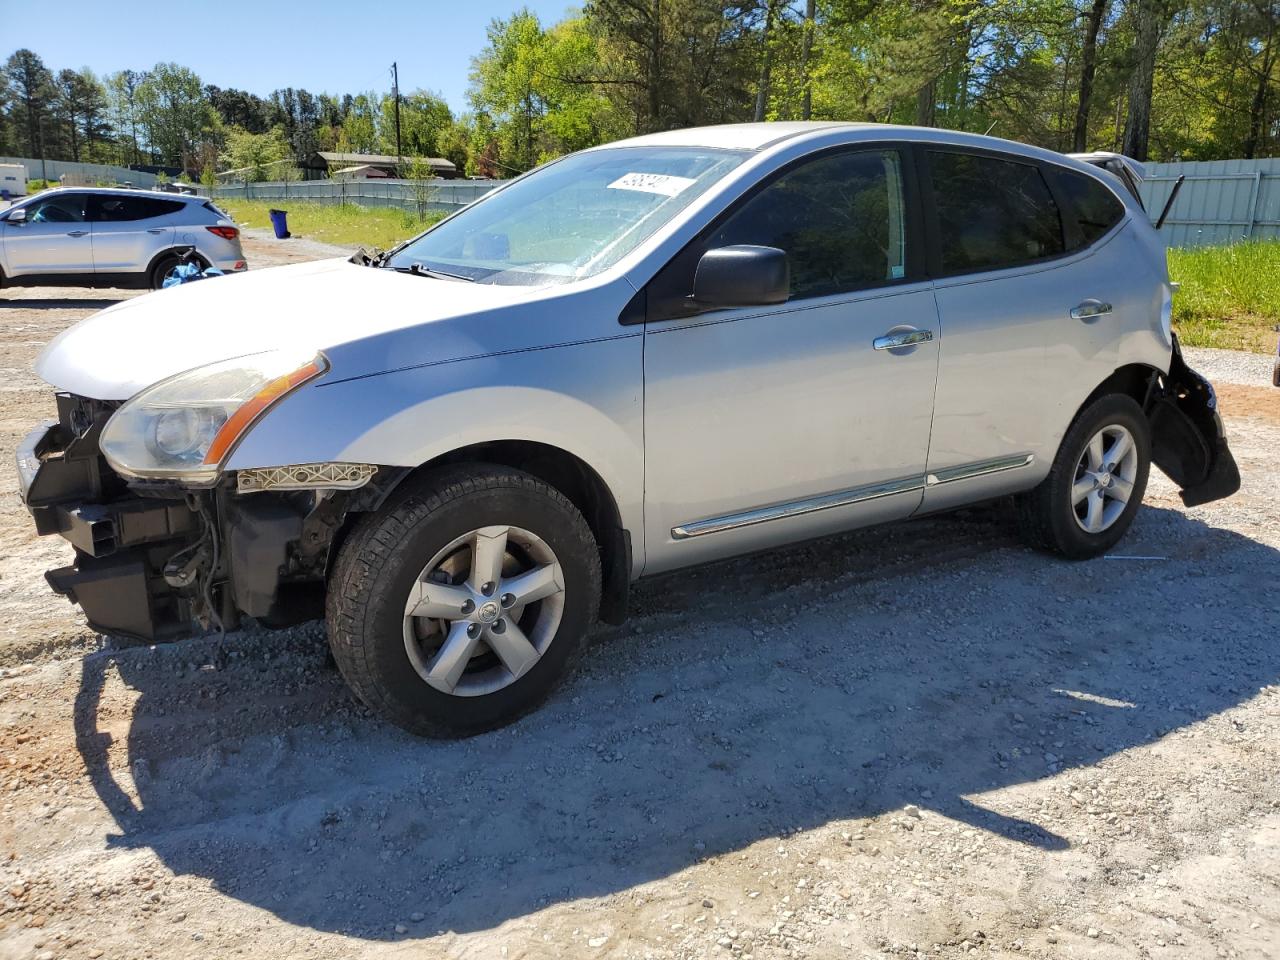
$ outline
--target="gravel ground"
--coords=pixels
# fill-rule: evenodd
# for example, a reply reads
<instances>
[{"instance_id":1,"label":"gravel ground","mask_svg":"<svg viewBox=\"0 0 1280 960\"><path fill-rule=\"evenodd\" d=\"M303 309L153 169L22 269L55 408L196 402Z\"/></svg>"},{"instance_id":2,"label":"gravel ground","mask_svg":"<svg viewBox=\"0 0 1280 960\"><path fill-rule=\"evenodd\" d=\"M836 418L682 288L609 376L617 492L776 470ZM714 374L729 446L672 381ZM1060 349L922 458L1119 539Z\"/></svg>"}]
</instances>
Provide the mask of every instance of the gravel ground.
<instances>
[{"instance_id":1,"label":"gravel ground","mask_svg":"<svg viewBox=\"0 0 1280 960\"><path fill-rule=\"evenodd\" d=\"M377 722L348 695L326 660L321 625L190 640L154 648L115 649L43 585L42 572L69 553L58 539L34 539L8 470L0 475L0 958L233 956L534 958L1159 957L1274 957L1280 950L1280 505L1280 391L1269 387L1270 360L1221 351L1187 350L1189 362L1216 380L1245 485L1236 498L1187 511L1161 476L1118 556L1075 565L1023 550L996 506L836 538L640 584L629 624L600 631L580 670L541 711L508 729L459 743L419 742ZM53 406L29 365L53 334L123 292L48 290L0 292L0 458ZM255 265L327 252L252 236L247 251Z\"/></svg>"}]
</instances>

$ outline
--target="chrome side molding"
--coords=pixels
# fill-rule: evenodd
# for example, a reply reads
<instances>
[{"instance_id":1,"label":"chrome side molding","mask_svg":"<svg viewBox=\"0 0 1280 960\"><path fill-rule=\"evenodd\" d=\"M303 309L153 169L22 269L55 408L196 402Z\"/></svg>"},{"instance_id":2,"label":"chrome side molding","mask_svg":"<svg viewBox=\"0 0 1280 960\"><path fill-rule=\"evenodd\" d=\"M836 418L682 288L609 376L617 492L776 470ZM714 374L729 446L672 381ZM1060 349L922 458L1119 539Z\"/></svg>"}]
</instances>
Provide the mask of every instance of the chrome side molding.
<instances>
[{"instance_id":1,"label":"chrome side molding","mask_svg":"<svg viewBox=\"0 0 1280 960\"><path fill-rule=\"evenodd\" d=\"M1035 461L1034 454L1020 454L1015 456L998 458L953 467L929 473L925 479L926 486L931 486L969 479L1028 466Z\"/></svg>"},{"instance_id":2,"label":"chrome side molding","mask_svg":"<svg viewBox=\"0 0 1280 960\"><path fill-rule=\"evenodd\" d=\"M672 540L683 540L830 509L852 505L898 494L916 491L941 484L970 479L1028 466L1034 462L1035 454L1019 454L1014 456L991 459L941 470L922 476L909 477L721 516L682 524L671 529Z\"/></svg>"},{"instance_id":3,"label":"chrome side molding","mask_svg":"<svg viewBox=\"0 0 1280 960\"><path fill-rule=\"evenodd\" d=\"M916 476L845 490L823 495L680 525L671 529L671 537L676 540L687 539L786 518L795 517L815 512L859 503L897 494L923 490L923 477Z\"/></svg>"}]
</instances>

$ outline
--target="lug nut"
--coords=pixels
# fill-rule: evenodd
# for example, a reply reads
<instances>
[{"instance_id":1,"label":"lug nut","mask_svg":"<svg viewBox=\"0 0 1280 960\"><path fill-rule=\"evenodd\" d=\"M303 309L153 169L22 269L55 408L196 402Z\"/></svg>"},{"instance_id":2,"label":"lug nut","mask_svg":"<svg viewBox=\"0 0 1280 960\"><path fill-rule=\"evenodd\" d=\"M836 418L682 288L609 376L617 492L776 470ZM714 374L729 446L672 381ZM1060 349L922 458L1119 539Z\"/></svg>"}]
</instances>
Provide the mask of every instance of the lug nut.
<instances>
[{"instance_id":1,"label":"lug nut","mask_svg":"<svg viewBox=\"0 0 1280 960\"><path fill-rule=\"evenodd\" d=\"M484 596L492 596L496 586L493 582L487 582L482 586L481 591Z\"/></svg>"},{"instance_id":2,"label":"lug nut","mask_svg":"<svg viewBox=\"0 0 1280 960\"><path fill-rule=\"evenodd\" d=\"M473 639L479 636L481 628L479 624L472 623L467 628L468 636Z\"/></svg>"},{"instance_id":3,"label":"lug nut","mask_svg":"<svg viewBox=\"0 0 1280 960\"><path fill-rule=\"evenodd\" d=\"M508 608L514 605L516 601L515 595L508 593L502 595L500 600L501 604L504 608Z\"/></svg>"},{"instance_id":4,"label":"lug nut","mask_svg":"<svg viewBox=\"0 0 1280 960\"><path fill-rule=\"evenodd\" d=\"M498 619L492 626L493 632L500 634L504 632L506 628L505 619Z\"/></svg>"},{"instance_id":5,"label":"lug nut","mask_svg":"<svg viewBox=\"0 0 1280 960\"><path fill-rule=\"evenodd\" d=\"M467 615L473 612L475 608L475 604L471 599L467 599L461 607L462 614Z\"/></svg>"}]
</instances>

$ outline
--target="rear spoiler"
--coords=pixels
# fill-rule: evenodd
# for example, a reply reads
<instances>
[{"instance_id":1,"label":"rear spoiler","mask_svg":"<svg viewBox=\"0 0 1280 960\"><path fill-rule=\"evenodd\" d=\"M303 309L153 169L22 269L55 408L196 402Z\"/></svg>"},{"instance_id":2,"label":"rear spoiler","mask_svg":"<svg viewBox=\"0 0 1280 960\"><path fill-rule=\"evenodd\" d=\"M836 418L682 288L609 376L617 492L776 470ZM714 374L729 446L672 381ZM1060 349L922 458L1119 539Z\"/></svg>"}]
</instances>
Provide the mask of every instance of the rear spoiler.
<instances>
[{"instance_id":1,"label":"rear spoiler","mask_svg":"<svg viewBox=\"0 0 1280 960\"><path fill-rule=\"evenodd\" d=\"M1072 158L1106 170L1117 177L1145 210L1140 194L1139 188L1145 177L1145 168L1143 164L1122 154L1102 151L1097 152L1068 154ZM1178 176L1155 224L1157 231L1162 227L1185 180L1185 176Z\"/></svg>"}]
</instances>

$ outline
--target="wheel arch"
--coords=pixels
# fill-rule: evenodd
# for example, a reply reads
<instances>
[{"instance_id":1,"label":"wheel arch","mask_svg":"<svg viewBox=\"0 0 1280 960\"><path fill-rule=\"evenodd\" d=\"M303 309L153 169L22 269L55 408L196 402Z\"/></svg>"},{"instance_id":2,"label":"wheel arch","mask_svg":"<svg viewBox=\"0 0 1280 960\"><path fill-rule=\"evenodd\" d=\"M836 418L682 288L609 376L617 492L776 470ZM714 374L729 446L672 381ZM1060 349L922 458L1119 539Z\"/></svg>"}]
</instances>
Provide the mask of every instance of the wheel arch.
<instances>
[{"instance_id":1,"label":"wheel arch","mask_svg":"<svg viewBox=\"0 0 1280 960\"><path fill-rule=\"evenodd\" d=\"M148 263L143 274L149 281L157 267L165 258L181 256L181 252L193 246L190 244L172 246L164 249L155 254ZM201 269L208 269L211 265L210 261L195 248L192 256L203 265Z\"/></svg>"},{"instance_id":2,"label":"wheel arch","mask_svg":"<svg viewBox=\"0 0 1280 960\"><path fill-rule=\"evenodd\" d=\"M508 467L528 473L560 491L583 515L599 547L602 573L602 590L600 617L605 623L620 624L625 620L633 565L631 532L624 527L616 498L606 482L592 466L578 456L560 447L540 441L517 439L501 439L464 445L440 454L414 468L401 472L391 484L383 487L376 502L367 506L373 510L406 481L427 476L443 467L464 464L483 464ZM353 512L335 536L330 550L335 555L358 513Z\"/></svg>"},{"instance_id":3,"label":"wheel arch","mask_svg":"<svg viewBox=\"0 0 1280 960\"><path fill-rule=\"evenodd\" d=\"M1078 406L1072 415L1071 422L1074 423L1082 411L1102 396L1117 393L1129 396L1145 409L1154 378L1162 375L1162 371L1146 364L1138 363L1130 363L1118 368L1098 385Z\"/></svg>"}]
</instances>

